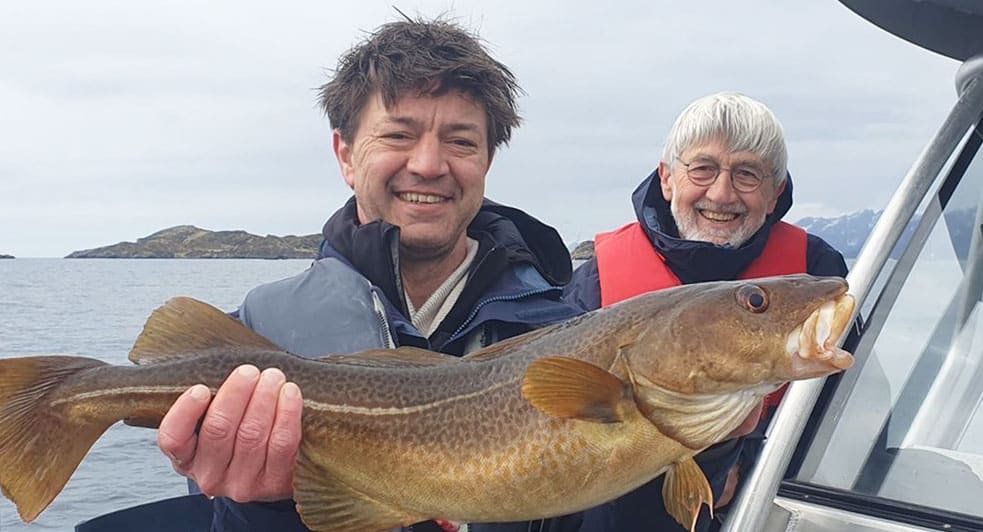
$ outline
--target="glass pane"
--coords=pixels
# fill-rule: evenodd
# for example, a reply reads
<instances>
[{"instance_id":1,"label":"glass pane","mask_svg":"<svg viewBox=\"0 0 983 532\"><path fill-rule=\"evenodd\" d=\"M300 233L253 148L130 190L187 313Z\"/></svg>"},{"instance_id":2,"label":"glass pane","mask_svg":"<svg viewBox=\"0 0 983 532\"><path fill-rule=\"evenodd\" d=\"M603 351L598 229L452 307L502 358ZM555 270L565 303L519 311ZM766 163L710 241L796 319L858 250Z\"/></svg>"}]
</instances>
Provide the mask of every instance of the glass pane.
<instances>
[{"instance_id":1,"label":"glass pane","mask_svg":"<svg viewBox=\"0 0 983 532\"><path fill-rule=\"evenodd\" d=\"M857 349L857 355L870 354L864 366L845 378L835 395L803 462L796 480L983 517L983 411L983 304L980 297L983 284L983 195L983 155L976 155L940 216L938 196L922 212L926 219L939 218L925 235L925 245L913 260L900 256L885 272L910 270L909 275L885 280L885 302L897 295L893 306L881 305L870 318L868 331Z\"/></svg>"}]
</instances>

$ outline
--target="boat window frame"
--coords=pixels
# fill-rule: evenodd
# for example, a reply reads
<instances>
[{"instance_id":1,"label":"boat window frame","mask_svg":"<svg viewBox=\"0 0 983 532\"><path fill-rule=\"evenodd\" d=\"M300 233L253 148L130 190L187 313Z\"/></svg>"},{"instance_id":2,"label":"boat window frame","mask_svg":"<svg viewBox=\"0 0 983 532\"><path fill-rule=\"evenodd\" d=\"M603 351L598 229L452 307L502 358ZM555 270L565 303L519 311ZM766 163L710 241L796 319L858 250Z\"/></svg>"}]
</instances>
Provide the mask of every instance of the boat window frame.
<instances>
[{"instance_id":1,"label":"boat window frame","mask_svg":"<svg viewBox=\"0 0 983 532\"><path fill-rule=\"evenodd\" d=\"M809 452L818 437L822 420L828 415L836 392L843 386L856 385L857 373L846 373L827 379L778 489L778 496L918 526L956 531L983 531L983 514L976 516L822 485L797 479ZM921 216L907 244L902 237L895 245L895 249L905 246L899 258L888 273L885 288L876 293L873 301L863 306L862 324L858 334L852 334L844 344L844 348L859 355L864 361L874 346L908 275L914 267L924 246L973 162L983 163L983 109L979 117L953 152L955 156L948 170L939 173L935 181L942 182L923 198ZM873 446L861 466L853 486L855 490L861 483L880 485L885 478L874 478L876 469L866 467L874 460L892 460L893 456L886 452L887 421L898 422L892 413L878 431ZM942 362L938 359L919 357L911 372L937 371ZM924 393L916 392L912 394L910 388L919 384L906 382L898 397L924 397ZM977 208L983 210L983 197ZM909 425L912 419L901 419Z\"/></svg>"}]
</instances>

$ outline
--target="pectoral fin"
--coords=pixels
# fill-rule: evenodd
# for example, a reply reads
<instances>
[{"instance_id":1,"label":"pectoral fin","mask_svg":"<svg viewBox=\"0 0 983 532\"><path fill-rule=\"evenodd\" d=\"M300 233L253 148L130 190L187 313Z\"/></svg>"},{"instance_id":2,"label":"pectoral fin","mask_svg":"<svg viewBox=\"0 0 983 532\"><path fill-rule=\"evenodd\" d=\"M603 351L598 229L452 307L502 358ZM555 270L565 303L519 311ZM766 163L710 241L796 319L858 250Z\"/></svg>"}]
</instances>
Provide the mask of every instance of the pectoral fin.
<instances>
[{"instance_id":1,"label":"pectoral fin","mask_svg":"<svg viewBox=\"0 0 983 532\"><path fill-rule=\"evenodd\" d=\"M535 407L548 415L602 423L614 423L624 420L624 408L632 402L630 386L608 371L581 360L567 357L549 357L536 360L528 367L522 385L522 396Z\"/></svg>"},{"instance_id":2,"label":"pectoral fin","mask_svg":"<svg viewBox=\"0 0 983 532\"><path fill-rule=\"evenodd\" d=\"M426 520L424 516L412 516L361 493L339 480L329 471L311 459L304 444L298 458L294 481L294 497L299 515L307 527L318 532L384 531Z\"/></svg>"},{"instance_id":3,"label":"pectoral fin","mask_svg":"<svg viewBox=\"0 0 983 532\"><path fill-rule=\"evenodd\" d=\"M712 517L713 507L713 494L709 483L701 469L692 458L688 458L683 461L672 465L666 472L663 487L663 495L664 503L668 513L683 527L694 532L702 504L708 504Z\"/></svg>"}]
</instances>

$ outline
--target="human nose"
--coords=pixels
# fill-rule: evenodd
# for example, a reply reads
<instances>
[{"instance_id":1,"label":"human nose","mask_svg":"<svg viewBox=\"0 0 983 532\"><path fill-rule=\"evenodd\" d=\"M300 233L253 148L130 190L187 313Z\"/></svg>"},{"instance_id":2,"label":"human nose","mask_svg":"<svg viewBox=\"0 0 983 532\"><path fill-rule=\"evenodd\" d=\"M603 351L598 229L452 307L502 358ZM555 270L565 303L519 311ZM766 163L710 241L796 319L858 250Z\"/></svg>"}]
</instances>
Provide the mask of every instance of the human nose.
<instances>
[{"instance_id":1,"label":"human nose","mask_svg":"<svg viewBox=\"0 0 983 532\"><path fill-rule=\"evenodd\" d=\"M413 149L407 164L407 169L412 173L421 177L428 178L435 178L445 174L449 171L449 166L445 157L441 149L441 144L438 139L432 138L425 136L417 142Z\"/></svg>"},{"instance_id":2,"label":"human nose","mask_svg":"<svg viewBox=\"0 0 983 532\"><path fill-rule=\"evenodd\" d=\"M733 186L731 170L728 168L721 168L715 180L706 190L705 195L707 198L715 202L724 204L733 202L737 200L737 193Z\"/></svg>"}]
</instances>

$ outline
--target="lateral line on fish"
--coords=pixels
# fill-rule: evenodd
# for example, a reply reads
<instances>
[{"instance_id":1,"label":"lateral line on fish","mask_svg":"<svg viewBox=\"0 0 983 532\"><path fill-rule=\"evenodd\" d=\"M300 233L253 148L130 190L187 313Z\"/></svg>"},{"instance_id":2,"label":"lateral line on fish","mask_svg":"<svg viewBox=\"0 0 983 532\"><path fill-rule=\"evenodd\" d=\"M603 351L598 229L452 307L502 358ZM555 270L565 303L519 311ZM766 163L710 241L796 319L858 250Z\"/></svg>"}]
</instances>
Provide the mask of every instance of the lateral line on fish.
<instances>
[{"instance_id":1,"label":"lateral line on fish","mask_svg":"<svg viewBox=\"0 0 983 532\"><path fill-rule=\"evenodd\" d=\"M428 403L403 407L369 407L321 402L311 399L304 399L305 407L326 412L372 416L387 416L417 413L440 407L455 402L471 399L514 384L522 378L520 376L474 392L449 397Z\"/></svg>"},{"instance_id":2,"label":"lateral line on fish","mask_svg":"<svg viewBox=\"0 0 983 532\"><path fill-rule=\"evenodd\" d=\"M73 403L77 401L104 397L137 393L174 393L181 394L190 387L188 386L130 386L128 387L111 388L80 393L52 401L51 405L53 406L65 403Z\"/></svg>"}]
</instances>

